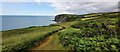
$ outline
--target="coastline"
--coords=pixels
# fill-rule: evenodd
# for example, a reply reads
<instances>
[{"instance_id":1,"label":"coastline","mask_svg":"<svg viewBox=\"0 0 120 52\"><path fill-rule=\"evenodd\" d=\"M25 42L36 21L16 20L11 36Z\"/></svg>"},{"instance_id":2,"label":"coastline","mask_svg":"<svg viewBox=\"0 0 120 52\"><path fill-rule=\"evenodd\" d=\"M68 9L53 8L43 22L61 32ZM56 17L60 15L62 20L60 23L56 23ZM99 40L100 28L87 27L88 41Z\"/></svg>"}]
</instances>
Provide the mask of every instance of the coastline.
<instances>
[{"instance_id":1,"label":"coastline","mask_svg":"<svg viewBox=\"0 0 120 52\"><path fill-rule=\"evenodd\" d=\"M25 28L33 26L47 26L51 24L54 24L56 22L51 20L55 19L54 18L54 16L18 16L10 15L12 16L7 15L9 16L3 16L2 19L2 28L1 26L2 30L0 31L9 30L16 29Z\"/></svg>"},{"instance_id":2,"label":"coastline","mask_svg":"<svg viewBox=\"0 0 120 52\"><path fill-rule=\"evenodd\" d=\"M116 27L119 13L115 13L113 12L114 13L110 12L112 13L101 13L101 15L99 15L100 13L85 15L84 17L80 18L73 19L73 16L79 17L75 15L70 15L69 17L69 14L65 15L62 14L56 18L57 23L55 24L51 24L47 26L34 26L26 28L15 29L13 30L3 31L2 33L3 37L2 35L3 44L2 42L3 45L2 50L3 48L3 52L7 52L12 51L14 52L27 49L30 48L31 48L41 42L45 40L44 39L57 32L57 34L54 34L58 36L56 39L58 39L57 41L53 39L53 40L50 41L57 42L58 42L59 46L58 47L56 43L55 45L54 44L55 43L48 42L44 45L47 46L47 45L50 47L48 48L47 47L43 47L48 49L51 48L53 48L53 46L50 46L53 44L55 48L60 50L59 48L61 47L61 50L65 49L69 48L69 50L80 51L88 48L92 46L94 48L88 49L90 50L94 50L95 52L96 47L102 50L101 48L102 46L100 45L102 45L106 48L109 50L114 49L115 46L117 52L120 41L119 37L120 36L115 33L118 33L114 30L118 27ZM114 42L113 42L111 41L116 41ZM79 47L79 44L81 46ZM110 32L112 33L107 33ZM116 42L117 42L118 43L114 43ZM81 47L84 46L86 47ZM78 49L80 48L81 48L82 49ZM32 49L31 51L33 51ZM61 17L62 16L64 17ZM96 17L98 18L95 18ZM64 18L66 19L63 19ZM60 21L61 20L63 21ZM102 21L104 22L101 22ZM88 43L89 42L91 43ZM102 44L101 43L102 41ZM97 43L99 44L96 44ZM108 48L109 47L111 48Z\"/></svg>"}]
</instances>

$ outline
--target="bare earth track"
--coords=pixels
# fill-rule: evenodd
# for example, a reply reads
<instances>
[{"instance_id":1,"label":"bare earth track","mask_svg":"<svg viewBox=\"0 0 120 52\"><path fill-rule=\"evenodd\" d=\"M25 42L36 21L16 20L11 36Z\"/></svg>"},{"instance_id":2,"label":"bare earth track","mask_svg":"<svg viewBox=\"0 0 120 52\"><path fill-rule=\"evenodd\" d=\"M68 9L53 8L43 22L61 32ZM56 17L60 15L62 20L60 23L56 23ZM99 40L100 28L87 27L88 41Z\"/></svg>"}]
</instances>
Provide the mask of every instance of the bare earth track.
<instances>
[{"instance_id":1,"label":"bare earth track","mask_svg":"<svg viewBox=\"0 0 120 52\"><path fill-rule=\"evenodd\" d=\"M43 47L47 45L53 38L52 34L51 36L47 37L44 41L40 42L37 46L29 50L43 50Z\"/></svg>"},{"instance_id":2,"label":"bare earth track","mask_svg":"<svg viewBox=\"0 0 120 52\"><path fill-rule=\"evenodd\" d=\"M62 30L58 30L60 31L54 33L48 37L46 38L42 41L39 42L41 43L39 43L34 47L30 49L27 50L30 50L30 52L38 51L39 49L39 51L48 50L66 50L66 48L61 45L60 42L58 34L58 32L64 30L63 28Z\"/></svg>"}]
</instances>

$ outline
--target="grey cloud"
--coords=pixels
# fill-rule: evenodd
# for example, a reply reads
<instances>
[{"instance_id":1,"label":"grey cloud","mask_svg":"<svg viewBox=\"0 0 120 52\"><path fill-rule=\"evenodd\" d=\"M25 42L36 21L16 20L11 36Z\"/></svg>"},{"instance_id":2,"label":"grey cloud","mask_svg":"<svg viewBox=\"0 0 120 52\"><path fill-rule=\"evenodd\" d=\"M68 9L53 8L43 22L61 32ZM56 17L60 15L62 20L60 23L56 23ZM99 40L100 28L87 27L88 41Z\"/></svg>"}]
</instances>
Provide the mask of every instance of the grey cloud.
<instances>
[{"instance_id":1,"label":"grey cloud","mask_svg":"<svg viewBox=\"0 0 120 52\"><path fill-rule=\"evenodd\" d=\"M50 4L51 6L56 8L56 10L58 10L60 12L68 12L78 14L90 13L103 12L112 12L117 11L118 7L118 2L50 2Z\"/></svg>"}]
</instances>

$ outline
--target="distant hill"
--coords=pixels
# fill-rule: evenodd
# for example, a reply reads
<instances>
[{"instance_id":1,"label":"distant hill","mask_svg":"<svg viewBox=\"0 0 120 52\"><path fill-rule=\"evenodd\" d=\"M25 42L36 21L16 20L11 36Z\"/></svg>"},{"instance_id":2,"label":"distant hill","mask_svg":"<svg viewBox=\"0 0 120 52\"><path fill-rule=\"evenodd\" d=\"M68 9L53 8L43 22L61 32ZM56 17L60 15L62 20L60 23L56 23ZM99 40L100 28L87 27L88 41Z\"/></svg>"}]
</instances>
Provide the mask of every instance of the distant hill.
<instances>
[{"instance_id":1,"label":"distant hill","mask_svg":"<svg viewBox=\"0 0 120 52\"><path fill-rule=\"evenodd\" d=\"M55 20L53 20L60 23L61 22L68 22L73 21L78 18L84 18L97 17L111 17L111 18L116 15L119 15L120 12L104 12L100 13L93 13L81 15L71 14L60 14L56 16L55 15Z\"/></svg>"}]
</instances>

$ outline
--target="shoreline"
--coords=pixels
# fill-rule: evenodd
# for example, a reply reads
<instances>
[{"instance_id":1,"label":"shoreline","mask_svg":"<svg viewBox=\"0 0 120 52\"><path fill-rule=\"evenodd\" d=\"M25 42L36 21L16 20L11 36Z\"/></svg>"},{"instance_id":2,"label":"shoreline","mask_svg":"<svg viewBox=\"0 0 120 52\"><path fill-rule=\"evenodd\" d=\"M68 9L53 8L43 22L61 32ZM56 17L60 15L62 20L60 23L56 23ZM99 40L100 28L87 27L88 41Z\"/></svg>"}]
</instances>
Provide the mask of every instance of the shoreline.
<instances>
[{"instance_id":1,"label":"shoreline","mask_svg":"<svg viewBox=\"0 0 120 52\"><path fill-rule=\"evenodd\" d=\"M31 26L18 28L13 29L1 30L0 29L1 32L6 31L16 30L29 28L36 27L49 27L47 26L51 25L50 23L49 25L41 26L37 25L39 26ZM58 23L53 23L53 24L57 24Z\"/></svg>"},{"instance_id":2,"label":"shoreline","mask_svg":"<svg viewBox=\"0 0 120 52\"><path fill-rule=\"evenodd\" d=\"M119 13L101 13L100 15L98 14L84 15L83 18L80 18L82 16L75 15L76 19L75 20L74 15L68 15L68 14L57 16L55 21L57 21L57 23L55 24L50 24L46 26L32 26L30 27L17 29L4 31L2 32L3 34L2 39L3 37L2 41L3 39L2 45L3 43L3 48L2 48L4 52L12 51L16 51L25 50L26 48L30 48L35 45L36 45L42 41L44 41L45 38L51 35L53 35L53 33L58 32L58 31L60 32L56 34L55 35L59 34L58 35L58 40L54 39L52 43L52 41L47 44L42 44L47 46L42 46L46 48L45 49L53 48L53 45L55 45L56 49L60 49L58 48L64 49L65 46L65 49L70 48L71 50L78 51L78 52L85 49L93 50L97 51L94 49L99 48L101 50L102 50L101 45L102 45L106 48L108 49L106 50L113 50L114 46L115 47L117 51L120 48L118 47L120 42L119 36L115 30L117 27L116 28ZM117 44L113 42L112 41L118 42L117 43ZM56 45L59 44L60 44L60 47ZM89 48L89 47L94 47L90 49ZM53 43L54 41L55 43L55 44ZM99 18L94 18L97 17ZM107 33L110 32L112 33ZM81 45L80 47L78 46ZM84 48L82 47L85 46ZM81 48L83 49L78 49ZM79 18L77 18L78 16ZM61 30L63 31L61 31L59 30ZM54 36L56 37L57 37L57 36ZM102 21L104 22L101 22ZM59 23L60 22L62 23ZM59 43L56 43L57 42ZM89 42L91 43L88 43ZM96 44L97 43L99 44ZM109 43L111 44L108 44ZM47 47L48 46L50 47ZM108 48L109 47L111 48Z\"/></svg>"},{"instance_id":3,"label":"shoreline","mask_svg":"<svg viewBox=\"0 0 120 52\"><path fill-rule=\"evenodd\" d=\"M15 29L25 28L33 26L48 26L48 25L56 23L55 21L51 21L56 17L52 16L17 16L11 15L13 16L4 16L2 17L2 21L1 30L0 31L12 30Z\"/></svg>"}]
</instances>

